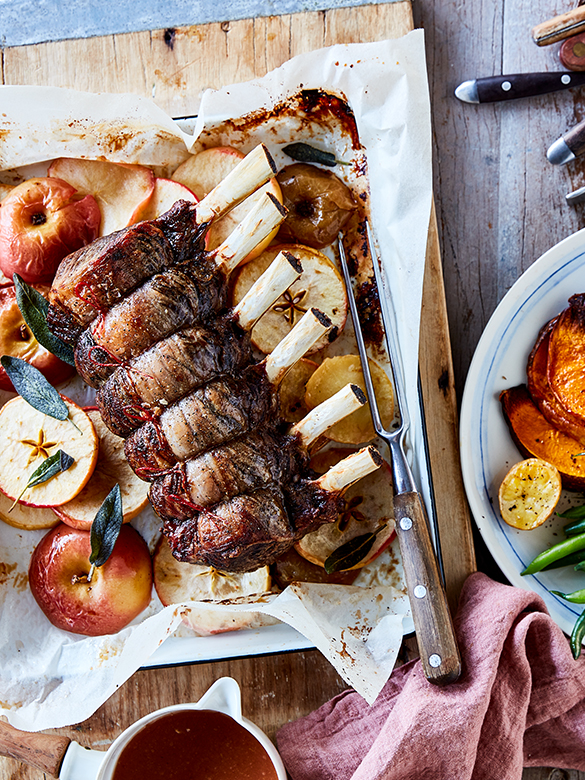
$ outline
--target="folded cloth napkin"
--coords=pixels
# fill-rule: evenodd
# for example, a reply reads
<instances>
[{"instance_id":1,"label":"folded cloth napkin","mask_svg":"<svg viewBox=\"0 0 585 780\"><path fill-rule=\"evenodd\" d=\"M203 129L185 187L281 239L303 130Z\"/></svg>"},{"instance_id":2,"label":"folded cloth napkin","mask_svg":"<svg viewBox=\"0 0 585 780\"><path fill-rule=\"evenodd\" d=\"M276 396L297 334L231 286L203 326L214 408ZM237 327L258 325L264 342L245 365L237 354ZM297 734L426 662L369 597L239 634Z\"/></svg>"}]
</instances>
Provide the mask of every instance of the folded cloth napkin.
<instances>
[{"instance_id":1,"label":"folded cloth napkin","mask_svg":"<svg viewBox=\"0 0 585 780\"><path fill-rule=\"evenodd\" d=\"M464 586L455 623L463 665L461 679L443 688L427 683L418 659L396 669L371 707L354 691L344 692L308 716L284 726L277 735L278 747L292 780L480 780L518 780L524 766L547 766L585 770L585 657L573 660L567 639L549 615L541 598L533 593L497 583L479 572L470 576Z\"/></svg>"}]
</instances>

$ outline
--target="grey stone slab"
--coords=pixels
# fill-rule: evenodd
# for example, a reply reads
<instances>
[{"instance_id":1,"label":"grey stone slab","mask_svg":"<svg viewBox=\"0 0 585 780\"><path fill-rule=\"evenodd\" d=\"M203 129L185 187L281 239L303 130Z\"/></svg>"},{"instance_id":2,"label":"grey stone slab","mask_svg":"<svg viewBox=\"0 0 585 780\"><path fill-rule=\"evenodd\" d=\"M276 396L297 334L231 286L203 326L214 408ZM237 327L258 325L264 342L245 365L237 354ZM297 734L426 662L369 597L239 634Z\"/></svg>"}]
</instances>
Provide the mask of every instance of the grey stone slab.
<instances>
[{"instance_id":1,"label":"grey stone slab","mask_svg":"<svg viewBox=\"0 0 585 780\"><path fill-rule=\"evenodd\" d=\"M352 6L368 5L368 0L233 0L229 2L213 0L149 0L140 2L97 0L0 0L0 46L6 47L77 38L98 36L213 22L286 14L304 11L315 11ZM394 2L397 0L380 0L380 2Z\"/></svg>"}]
</instances>

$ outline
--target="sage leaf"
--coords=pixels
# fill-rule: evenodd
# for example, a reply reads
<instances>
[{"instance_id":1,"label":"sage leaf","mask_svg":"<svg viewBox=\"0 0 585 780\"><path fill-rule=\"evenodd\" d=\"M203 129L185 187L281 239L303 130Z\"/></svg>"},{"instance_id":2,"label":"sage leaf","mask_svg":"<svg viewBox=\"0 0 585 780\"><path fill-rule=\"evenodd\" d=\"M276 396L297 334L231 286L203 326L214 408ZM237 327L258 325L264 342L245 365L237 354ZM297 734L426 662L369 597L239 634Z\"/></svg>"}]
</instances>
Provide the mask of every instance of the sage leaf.
<instances>
[{"instance_id":1,"label":"sage leaf","mask_svg":"<svg viewBox=\"0 0 585 780\"><path fill-rule=\"evenodd\" d=\"M20 494L15 500L9 510L10 512L19 501L26 490L37 485L45 482L54 476L67 470L74 462L74 458L60 449L55 453L44 460L35 470L30 476L25 487Z\"/></svg>"},{"instance_id":2,"label":"sage leaf","mask_svg":"<svg viewBox=\"0 0 585 780\"><path fill-rule=\"evenodd\" d=\"M92 566L88 580L90 579L93 568L101 566L107 561L113 550L123 522L122 499L119 484L116 484L105 498L92 523L90 532L91 550L89 561Z\"/></svg>"},{"instance_id":3,"label":"sage leaf","mask_svg":"<svg viewBox=\"0 0 585 780\"><path fill-rule=\"evenodd\" d=\"M339 571L351 569L362 561L370 551L377 535L387 524L382 524L373 532L361 535L353 538L339 547L325 560L324 565L325 571L329 574Z\"/></svg>"},{"instance_id":4,"label":"sage leaf","mask_svg":"<svg viewBox=\"0 0 585 780\"><path fill-rule=\"evenodd\" d=\"M337 160L334 154L316 148L304 143L293 143L282 148L283 152L293 159L302 162L322 164L326 166L333 167L338 164L347 165L351 163Z\"/></svg>"},{"instance_id":5,"label":"sage leaf","mask_svg":"<svg viewBox=\"0 0 585 780\"><path fill-rule=\"evenodd\" d=\"M59 420L66 420L69 415L69 409L57 391L47 380L40 371L30 364L20 358L4 355L0 359L0 363L8 375L15 389L29 404L40 412Z\"/></svg>"},{"instance_id":6,"label":"sage leaf","mask_svg":"<svg viewBox=\"0 0 585 780\"><path fill-rule=\"evenodd\" d=\"M39 292L22 280L16 272L13 276L17 303L24 320L39 344L60 359L71 366L75 366L73 348L51 332L47 324L47 315L49 304L45 297Z\"/></svg>"}]
</instances>

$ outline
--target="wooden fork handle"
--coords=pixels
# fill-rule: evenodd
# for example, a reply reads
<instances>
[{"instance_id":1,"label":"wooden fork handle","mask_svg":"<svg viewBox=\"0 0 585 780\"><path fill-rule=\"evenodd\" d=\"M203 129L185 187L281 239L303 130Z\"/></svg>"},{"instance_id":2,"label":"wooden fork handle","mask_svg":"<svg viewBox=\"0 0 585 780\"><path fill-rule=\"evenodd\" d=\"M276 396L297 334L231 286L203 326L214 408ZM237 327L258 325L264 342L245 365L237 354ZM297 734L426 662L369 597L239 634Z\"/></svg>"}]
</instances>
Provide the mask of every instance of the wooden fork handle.
<instances>
[{"instance_id":1,"label":"wooden fork handle","mask_svg":"<svg viewBox=\"0 0 585 780\"><path fill-rule=\"evenodd\" d=\"M449 609L430 535L429 527L420 496L417 492L408 492L395 495L394 504L396 531L398 537L421 661L426 678L433 684L443 685L456 681L461 672L461 662Z\"/></svg>"},{"instance_id":2,"label":"wooden fork handle","mask_svg":"<svg viewBox=\"0 0 585 780\"><path fill-rule=\"evenodd\" d=\"M12 758L30 765L51 776L57 778L65 754L71 741L68 737L57 735L50 735L39 733L25 732L17 729L5 722L0 721L0 755Z\"/></svg>"}]
</instances>

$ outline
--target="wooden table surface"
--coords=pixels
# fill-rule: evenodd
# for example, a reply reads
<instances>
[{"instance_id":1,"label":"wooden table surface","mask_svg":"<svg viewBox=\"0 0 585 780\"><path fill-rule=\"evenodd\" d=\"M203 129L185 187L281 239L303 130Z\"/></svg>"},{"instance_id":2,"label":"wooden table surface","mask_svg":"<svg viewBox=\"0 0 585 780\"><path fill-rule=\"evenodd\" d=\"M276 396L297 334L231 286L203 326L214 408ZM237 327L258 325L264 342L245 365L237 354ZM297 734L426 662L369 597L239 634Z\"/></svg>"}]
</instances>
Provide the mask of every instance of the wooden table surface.
<instances>
[{"instance_id":1,"label":"wooden table surface","mask_svg":"<svg viewBox=\"0 0 585 780\"><path fill-rule=\"evenodd\" d=\"M425 399L440 421L430 446L441 485L453 480L457 514L466 512L460 503L458 474L452 461L442 462L441 445L448 451L457 445L453 387L460 398L473 350L493 310L517 277L545 250L583 225L583 205L573 209L565 204L565 193L585 183L585 163L576 162L562 168L552 167L545 159L546 146L584 116L577 90L521 101L480 106L463 105L452 96L455 85L466 79L499 73L559 69L557 45L541 49L532 42L529 31L536 24L571 8L562 1L478 0L455 4L447 0L413 0L414 25L425 27L435 146L435 197L446 295L443 299L435 231L431 231L425 315L438 323L439 345L423 338L420 366L426 380ZM188 114L196 89L218 85L217 62L198 53L194 43L204 41L222 52L221 83L248 79L265 72L294 54L337 41L377 40L406 32L412 23L409 2L212 25L170 33L162 31L4 49L0 75L5 83L46 83L92 90L97 69L79 69L82 59L99 65L101 90L130 91L150 95L156 82L156 100L174 116ZM88 746L103 748L133 720L158 706L177 701L196 700L216 678L228 673L242 684L244 713L272 736L283 722L305 714L346 686L316 651L310 651L161 670L138 671L89 721L76 728L62 730ZM449 565L447 575L452 605L466 573L475 567L469 529L464 516L456 533L447 528ZM42 775L6 759L0 761L0 780L17 777L38 780ZM585 774L549 769L525 770L525 780L585 778ZM479 568L501 577L479 539L475 539ZM441 490L441 515L449 510L449 496ZM448 312L450 333L442 329L445 305ZM130 63L141 62L139 84ZM254 56L246 59L240 52L251 45ZM443 402L435 391L442 377ZM452 349L453 365L443 359Z\"/></svg>"}]
</instances>

